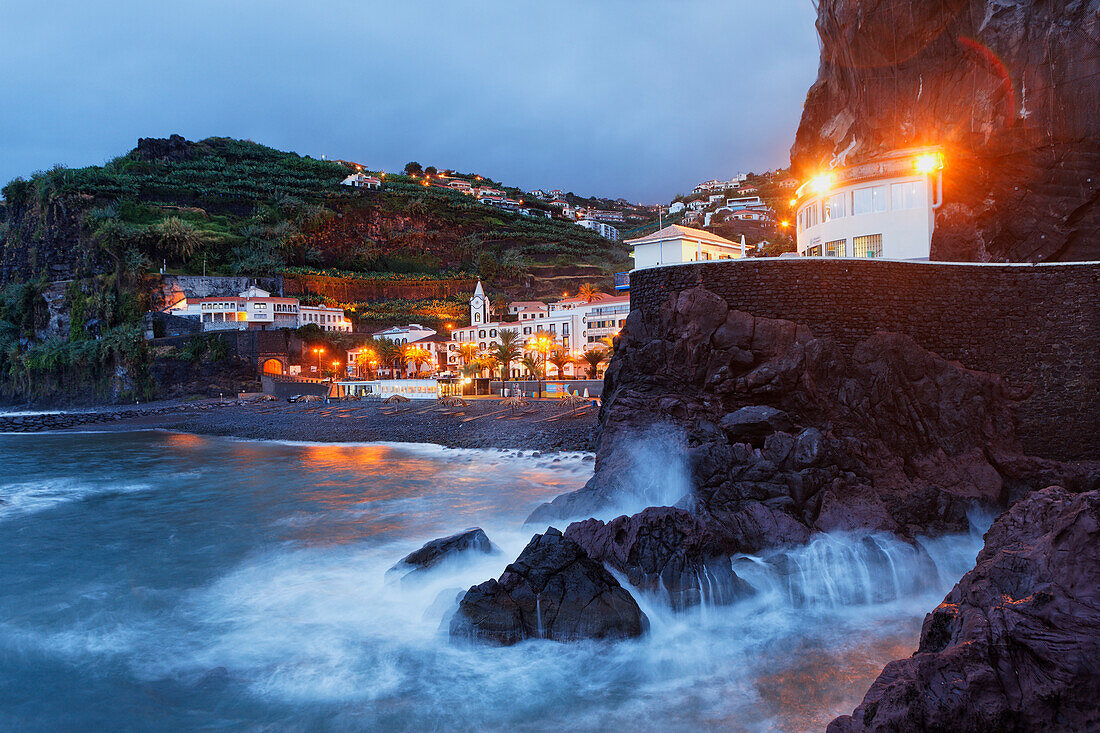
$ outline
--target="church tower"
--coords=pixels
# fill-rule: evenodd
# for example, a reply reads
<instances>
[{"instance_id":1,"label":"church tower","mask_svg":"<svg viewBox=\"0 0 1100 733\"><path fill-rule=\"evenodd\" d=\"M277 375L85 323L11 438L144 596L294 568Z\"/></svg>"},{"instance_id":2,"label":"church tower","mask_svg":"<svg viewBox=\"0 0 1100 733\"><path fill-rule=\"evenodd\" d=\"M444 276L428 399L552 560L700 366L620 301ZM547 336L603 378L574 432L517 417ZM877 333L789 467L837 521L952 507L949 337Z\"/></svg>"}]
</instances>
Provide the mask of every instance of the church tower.
<instances>
[{"instance_id":1,"label":"church tower","mask_svg":"<svg viewBox=\"0 0 1100 733\"><path fill-rule=\"evenodd\" d=\"M475 291L470 301L470 323L474 326L489 322L489 302L486 296L482 285L479 278Z\"/></svg>"}]
</instances>

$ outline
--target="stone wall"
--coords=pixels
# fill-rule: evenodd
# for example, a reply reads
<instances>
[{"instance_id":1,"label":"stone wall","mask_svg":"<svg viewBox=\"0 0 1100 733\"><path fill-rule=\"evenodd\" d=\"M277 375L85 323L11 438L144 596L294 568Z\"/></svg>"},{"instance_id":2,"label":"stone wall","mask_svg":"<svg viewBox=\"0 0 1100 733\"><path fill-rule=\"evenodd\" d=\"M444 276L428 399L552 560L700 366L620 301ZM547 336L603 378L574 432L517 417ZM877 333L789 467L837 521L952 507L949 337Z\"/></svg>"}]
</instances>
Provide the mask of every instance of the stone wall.
<instances>
[{"instance_id":1,"label":"stone wall","mask_svg":"<svg viewBox=\"0 0 1100 733\"><path fill-rule=\"evenodd\" d=\"M700 285L725 299L731 307L759 316L791 320L809 326L815 335L831 337L847 350L879 329L907 334L924 347L970 368L1002 374L1014 386L1030 386L1035 392L1020 404L1018 433L1025 453L1060 459L1100 459L1100 269L1100 263L1028 265L950 264L918 262L800 259L793 258L714 262L640 270L631 274L631 310L655 310L673 292Z\"/></svg>"}]
</instances>

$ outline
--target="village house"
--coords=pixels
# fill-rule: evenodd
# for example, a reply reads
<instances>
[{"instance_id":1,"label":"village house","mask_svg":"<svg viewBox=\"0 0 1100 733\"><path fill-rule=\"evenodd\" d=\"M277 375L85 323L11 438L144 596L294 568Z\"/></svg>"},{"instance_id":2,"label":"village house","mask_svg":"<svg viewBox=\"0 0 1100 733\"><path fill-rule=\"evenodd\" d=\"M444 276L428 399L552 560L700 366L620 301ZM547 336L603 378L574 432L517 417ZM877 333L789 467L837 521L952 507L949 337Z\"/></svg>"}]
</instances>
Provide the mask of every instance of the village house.
<instances>
[{"instance_id":1,"label":"village house","mask_svg":"<svg viewBox=\"0 0 1100 733\"><path fill-rule=\"evenodd\" d=\"M382 183L380 178L375 176L367 175L361 172L356 173L348 176L341 181L341 185L362 188L374 189L381 188Z\"/></svg>"},{"instance_id":2,"label":"village house","mask_svg":"<svg viewBox=\"0 0 1100 733\"><path fill-rule=\"evenodd\" d=\"M653 234L624 242L633 247L632 256L635 262L634 269L640 269L691 262L742 258L748 255L748 247L743 243L736 243L703 230L677 225L670 225Z\"/></svg>"},{"instance_id":3,"label":"village house","mask_svg":"<svg viewBox=\"0 0 1100 733\"><path fill-rule=\"evenodd\" d=\"M294 298L278 297L256 286L251 286L237 296L215 296L203 298L186 298L167 310L172 315L200 321L204 331L227 330L268 330L285 327L294 328L299 325L299 301Z\"/></svg>"},{"instance_id":4,"label":"village house","mask_svg":"<svg viewBox=\"0 0 1100 733\"><path fill-rule=\"evenodd\" d=\"M382 339L391 341L397 344L404 344L416 341L437 334L435 330L419 324L411 323L405 326L395 326L382 330L373 333L371 337L377 340Z\"/></svg>"},{"instance_id":5,"label":"village house","mask_svg":"<svg viewBox=\"0 0 1100 733\"><path fill-rule=\"evenodd\" d=\"M603 222L588 218L576 222L576 224L596 232L606 239L613 241L618 241L620 237L619 231L610 225Z\"/></svg>"},{"instance_id":6,"label":"village house","mask_svg":"<svg viewBox=\"0 0 1100 733\"><path fill-rule=\"evenodd\" d=\"M340 332L352 332L352 322L346 318L343 309L339 308L320 305L299 305L298 327L313 323L319 326L323 331Z\"/></svg>"}]
</instances>

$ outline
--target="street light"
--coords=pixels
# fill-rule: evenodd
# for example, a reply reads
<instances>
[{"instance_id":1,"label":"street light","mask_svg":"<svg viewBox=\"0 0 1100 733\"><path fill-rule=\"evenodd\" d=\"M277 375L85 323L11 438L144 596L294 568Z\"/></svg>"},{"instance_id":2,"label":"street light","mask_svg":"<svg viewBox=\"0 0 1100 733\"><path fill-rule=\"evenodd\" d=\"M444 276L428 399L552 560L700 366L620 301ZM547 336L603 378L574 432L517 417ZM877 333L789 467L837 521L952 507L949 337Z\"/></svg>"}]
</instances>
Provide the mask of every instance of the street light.
<instances>
[{"instance_id":1,"label":"street light","mask_svg":"<svg viewBox=\"0 0 1100 733\"><path fill-rule=\"evenodd\" d=\"M541 359L537 363L540 368L537 374L539 399L542 399L542 378L545 371L546 356L554 344L554 339L543 333L539 333L527 341L527 346L540 355Z\"/></svg>"},{"instance_id":2,"label":"street light","mask_svg":"<svg viewBox=\"0 0 1100 733\"><path fill-rule=\"evenodd\" d=\"M324 348L317 347L312 350L317 356L317 371L320 376L320 363L321 355L325 352Z\"/></svg>"}]
</instances>

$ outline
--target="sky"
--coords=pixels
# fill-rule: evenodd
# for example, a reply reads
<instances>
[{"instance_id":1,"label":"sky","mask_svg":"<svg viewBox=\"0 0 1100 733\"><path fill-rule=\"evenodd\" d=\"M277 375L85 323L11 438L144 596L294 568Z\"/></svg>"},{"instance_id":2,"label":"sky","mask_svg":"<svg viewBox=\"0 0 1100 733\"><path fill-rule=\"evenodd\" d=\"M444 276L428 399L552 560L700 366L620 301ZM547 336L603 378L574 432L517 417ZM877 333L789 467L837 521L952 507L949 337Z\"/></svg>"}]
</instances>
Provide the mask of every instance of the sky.
<instances>
[{"instance_id":1,"label":"sky","mask_svg":"<svg viewBox=\"0 0 1100 733\"><path fill-rule=\"evenodd\" d=\"M138 137L237 137L306 155L352 160L373 169L398 170L411 160L443 169L477 172L525 189L544 188L651 203L665 202L702 180L786 166L806 93L817 74L818 46L811 0L593 0L546 2L480 0L142 1L3 0L0 4L0 183L59 163L72 167L102 163L135 147Z\"/></svg>"}]
</instances>

